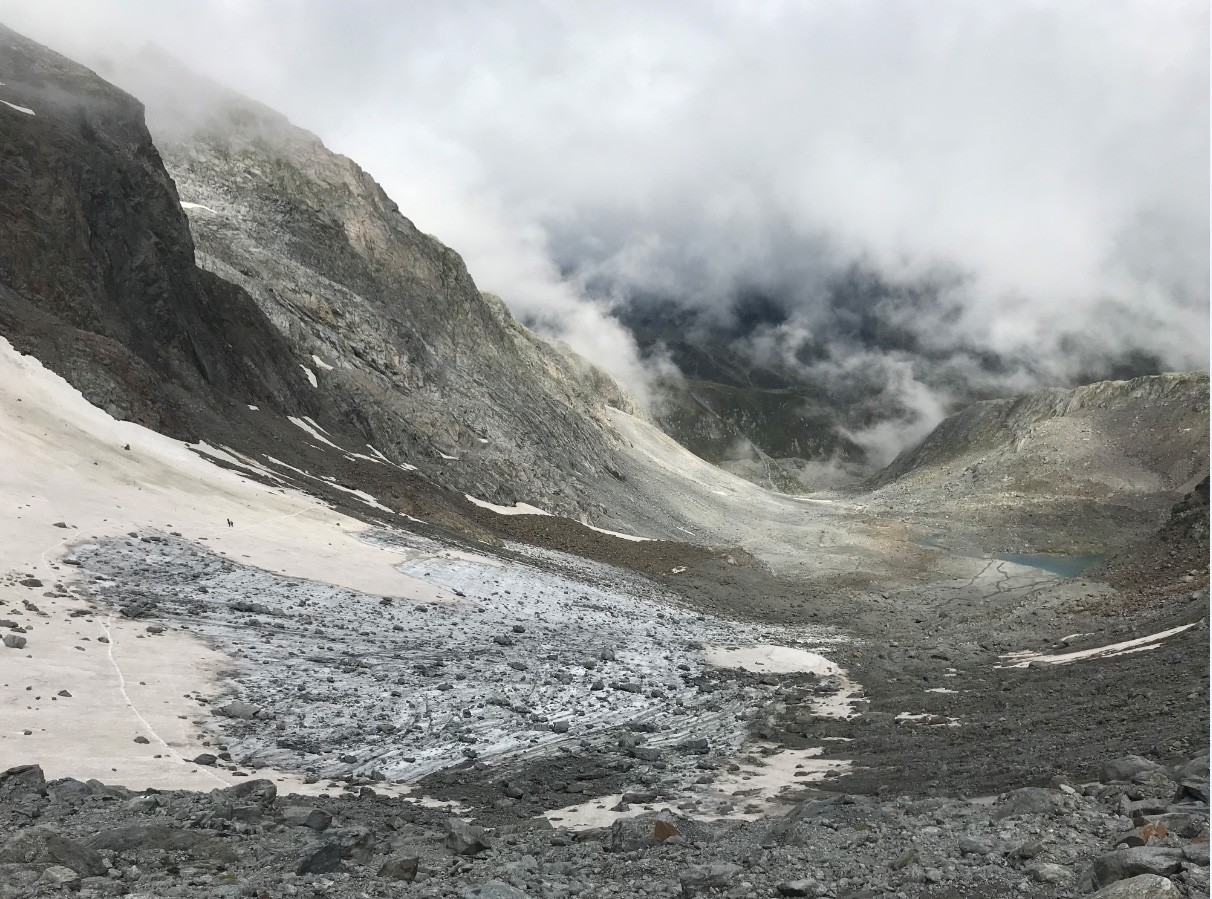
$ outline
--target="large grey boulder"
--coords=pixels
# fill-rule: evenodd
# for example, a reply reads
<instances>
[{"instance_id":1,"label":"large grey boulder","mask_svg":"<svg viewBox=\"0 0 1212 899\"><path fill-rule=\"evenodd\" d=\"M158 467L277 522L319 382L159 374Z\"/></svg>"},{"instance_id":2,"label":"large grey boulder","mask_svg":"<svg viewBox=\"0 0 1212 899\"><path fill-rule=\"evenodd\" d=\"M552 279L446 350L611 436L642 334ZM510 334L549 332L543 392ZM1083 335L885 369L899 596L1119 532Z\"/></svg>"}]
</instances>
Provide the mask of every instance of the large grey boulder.
<instances>
[{"instance_id":1,"label":"large grey boulder","mask_svg":"<svg viewBox=\"0 0 1212 899\"><path fill-rule=\"evenodd\" d=\"M741 867L735 864L724 862L714 862L709 864L690 867L685 871L680 880L683 897L691 897L729 889L744 879Z\"/></svg>"},{"instance_id":2,"label":"large grey boulder","mask_svg":"<svg viewBox=\"0 0 1212 899\"><path fill-rule=\"evenodd\" d=\"M491 842L483 828L475 826L456 818L447 819L444 827L445 831L445 842L448 849L459 855L474 855L486 850L491 847Z\"/></svg>"},{"instance_id":3,"label":"large grey boulder","mask_svg":"<svg viewBox=\"0 0 1212 899\"><path fill-rule=\"evenodd\" d=\"M102 876L108 871L100 854L94 849L82 843L64 836L56 830L47 826L38 826L21 831L0 848L0 862L19 864L35 864L58 865L68 868L82 876Z\"/></svg>"},{"instance_id":4,"label":"large grey boulder","mask_svg":"<svg viewBox=\"0 0 1212 899\"><path fill-rule=\"evenodd\" d=\"M660 812L614 821L610 829L609 848L611 852L630 852L649 848L679 836L685 832L689 822L668 812Z\"/></svg>"},{"instance_id":5,"label":"large grey boulder","mask_svg":"<svg viewBox=\"0 0 1212 899\"><path fill-rule=\"evenodd\" d=\"M1151 874L1142 874L1112 884L1091 895L1087 899L1176 899L1179 894L1174 884L1167 878Z\"/></svg>"},{"instance_id":6,"label":"large grey boulder","mask_svg":"<svg viewBox=\"0 0 1212 899\"><path fill-rule=\"evenodd\" d=\"M330 814L318 808L310 806L291 806L282 810L283 822L290 826L307 827L317 832L322 832L330 826L332 819Z\"/></svg>"},{"instance_id":7,"label":"large grey boulder","mask_svg":"<svg viewBox=\"0 0 1212 899\"><path fill-rule=\"evenodd\" d=\"M343 856L342 847L335 843L325 843L308 848L303 854L296 867L296 874L320 874L331 873L340 867Z\"/></svg>"},{"instance_id":8,"label":"large grey boulder","mask_svg":"<svg viewBox=\"0 0 1212 899\"><path fill-rule=\"evenodd\" d=\"M36 817L47 794L47 785L42 769L37 765L20 765L0 773L0 811L12 811L27 817Z\"/></svg>"},{"instance_id":9,"label":"large grey boulder","mask_svg":"<svg viewBox=\"0 0 1212 899\"><path fill-rule=\"evenodd\" d=\"M1121 781L1129 781L1138 774L1157 770L1160 765L1136 754L1105 762L1102 767L1102 778L1104 782Z\"/></svg>"},{"instance_id":10,"label":"large grey boulder","mask_svg":"<svg viewBox=\"0 0 1212 899\"><path fill-rule=\"evenodd\" d=\"M1097 859L1083 879L1083 885L1088 889L1105 887L1113 883L1143 874L1162 876L1176 873L1182 869L1183 850L1150 846L1123 848L1106 854Z\"/></svg>"},{"instance_id":11,"label":"large grey boulder","mask_svg":"<svg viewBox=\"0 0 1212 899\"><path fill-rule=\"evenodd\" d=\"M1062 809L1065 805L1065 796L1060 792L1044 788L1028 787L1013 791L1001 805L997 807L992 816L995 820L1024 815L1043 815L1052 814Z\"/></svg>"}]
</instances>

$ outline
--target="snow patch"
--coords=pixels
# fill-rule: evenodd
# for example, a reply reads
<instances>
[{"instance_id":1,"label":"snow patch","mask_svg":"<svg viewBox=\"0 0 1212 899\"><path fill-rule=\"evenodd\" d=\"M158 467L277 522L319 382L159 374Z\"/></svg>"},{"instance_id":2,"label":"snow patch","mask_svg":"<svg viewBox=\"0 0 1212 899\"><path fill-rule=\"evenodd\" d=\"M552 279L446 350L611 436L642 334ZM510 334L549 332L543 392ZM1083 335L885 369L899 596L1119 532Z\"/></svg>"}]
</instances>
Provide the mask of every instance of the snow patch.
<instances>
[{"instance_id":1,"label":"snow patch","mask_svg":"<svg viewBox=\"0 0 1212 899\"><path fill-rule=\"evenodd\" d=\"M342 486L331 479L318 477L273 457L268 455L264 457L271 463L292 471L299 475L351 495L358 499L367 505L382 511L394 514L393 510L381 504L371 495L362 491Z\"/></svg>"},{"instance_id":2,"label":"snow patch","mask_svg":"<svg viewBox=\"0 0 1212 899\"><path fill-rule=\"evenodd\" d=\"M914 713L902 712L897 715L895 719L899 723L912 722L919 722L929 726L945 726L952 727L959 726L960 721L956 718L925 713Z\"/></svg>"},{"instance_id":3,"label":"snow patch","mask_svg":"<svg viewBox=\"0 0 1212 899\"><path fill-rule=\"evenodd\" d=\"M318 387L318 381L316 376L311 369L304 365L300 364L300 367L304 372L308 380L313 388Z\"/></svg>"},{"instance_id":4,"label":"snow patch","mask_svg":"<svg viewBox=\"0 0 1212 899\"><path fill-rule=\"evenodd\" d=\"M0 100L0 102L16 111L33 116L36 114L32 109L14 104L8 101Z\"/></svg>"},{"instance_id":5,"label":"snow patch","mask_svg":"<svg viewBox=\"0 0 1212 899\"><path fill-rule=\"evenodd\" d=\"M326 362L317 355L312 354L311 358L319 368L326 371L330 371L334 370L334 367Z\"/></svg>"},{"instance_id":6,"label":"snow patch","mask_svg":"<svg viewBox=\"0 0 1212 899\"><path fill-rule=\"evenodd\" d=\"M465 494L465 498L475 505L502 515L538 515L547 516L551 514L539 508L526 503L517 503L512 506L503 506L480 499L469 494Z\"/></svg>"},{"instance_id":7,"label":"snow patch","mask_svg":"<svg viewBox=\"0 0 1212 899\"><path fill-rule=\"evenodd\" d=\"M818 758L822 748L788 749L767 744L743 747L735 758L737 769L720 775L711 785L695 787L677 798L678 814L697 820L752 820L785 812L790 799L788 794L810 783L823 779L828 772L844 773L851 768L850 760L826 760ZM609 827L614 821L670 808L670 799L647 804L622 804L623 793L593 798L583 803L546 812L544 816L555 825L574 830Z\"/></svg>"},{"instance_id":8,"label":"snow patch","mask_svg":"<svg viewBox=\"0 0 1212 899\"><path fill-rule=\"evenodd\" d=\"M380 451L372 445L366 444L373 454L385 464L392 465L399 468L404 471L418 471L417 467L408 463L395 463L390 460Z\"/></svg>"},{"instance_id":9,"label":"snow patch","mask_svg":"<svg viewBox=\"0 0 1212 899\"><path fill-rule=\"evenodd\" d=\"M289 420L298 427L320 442L343 452L345 451L322 434L319 426L309 419L303 419L293 416L288 416Z\"/></svg>"},{"instance_id":10,"label":"snow patch","mask_svg":"<svg viewBox=\"0 0 1212 899\"><path fill-rule=\"evenodd\" d=\"M642 537L614 531L594 526L586 523L584 526L594 531L629 541L634 542L647 542L652 540L653 538Z\"/></svg>"},{"instance_id":11,"label":"snow patch","mask_svg":"<svg viewBox=\"0 0 1212 899\"><path fill-rule=\"evenodd\" d=\"M1163 640L1193 627L1194 623L1173 628L1150 635L1100 647L1060 654L1048 655L1031 651L1020 651L1000 656L1012 661L1008 664L995 666L995 668L1027 668L1031 663L1062 664L1093 658L1106 658L1158 648Z\"/></svg>"},{"instance_id":12,"label":"snow patch","mask_svg":"<svg viewBox=\"0 0 1212 899\"><path fill-rule=\"evenodd\" d=\"M748 646L707 646L702 650L704 661L709 665L722 668L736 668L756 673L809 673L835 681L839 689L813 701L813 712L821 717L848 718L855 714L853 704L859 700L860 687L849 679L845 670L821 654L800 648L771 644L759 644ZM840 642L841 637L830 641L822 640L818 642Z\"/></svg>"},{"instance_id":13,"label":"snow patch","mask_svg":"<svg viewBox=\"0 0 1212 899\"><path fill-rule=\"evenodd\" d=\"M186 201L181 201L180 204L181 208L187 210L202 210L214 214L218 214L215 210L205 205Z\"/></svg>"}]
</instances>

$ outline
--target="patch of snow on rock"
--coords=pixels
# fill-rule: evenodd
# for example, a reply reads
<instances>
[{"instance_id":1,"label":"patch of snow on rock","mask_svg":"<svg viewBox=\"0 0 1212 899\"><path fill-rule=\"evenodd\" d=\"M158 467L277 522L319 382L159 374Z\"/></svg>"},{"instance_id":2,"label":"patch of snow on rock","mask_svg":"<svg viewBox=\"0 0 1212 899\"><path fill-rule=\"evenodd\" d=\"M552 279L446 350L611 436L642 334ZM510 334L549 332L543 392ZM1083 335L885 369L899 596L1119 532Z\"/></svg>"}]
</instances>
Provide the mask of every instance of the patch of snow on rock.
<instances>
[{"instance_id":1,"label":"patch of snow on rock","mask_svg":"<svg viewBox=\"0 0 1212 899\"><path fill-rule=\"evenodd\" d=\"M465 498L475 505L501 515L537 515L548 516L552 514L530 504L518 502L511 506L503 506L480 499L469 494L465 494Z\"/></svg>"},{"instance_id":2,"label":"patch of snow on rock","mask_svg":"<svg viewBox=\"0 0 1212 899\"><path fill-rule=\"evenodd\" d=\"M1065 664L1076 661L1093 658L1104 658L1158 648L1163 640L1193 627L1193 623L1166 630L1147 636L1098 647L1061 654L1047 655L1030 651L1022 651L1004 655L1002 658L1012 660L1009 664L994 666L998 668L1025 668L1034 663L1051 664Z\"/></svg>"}]
</instances>

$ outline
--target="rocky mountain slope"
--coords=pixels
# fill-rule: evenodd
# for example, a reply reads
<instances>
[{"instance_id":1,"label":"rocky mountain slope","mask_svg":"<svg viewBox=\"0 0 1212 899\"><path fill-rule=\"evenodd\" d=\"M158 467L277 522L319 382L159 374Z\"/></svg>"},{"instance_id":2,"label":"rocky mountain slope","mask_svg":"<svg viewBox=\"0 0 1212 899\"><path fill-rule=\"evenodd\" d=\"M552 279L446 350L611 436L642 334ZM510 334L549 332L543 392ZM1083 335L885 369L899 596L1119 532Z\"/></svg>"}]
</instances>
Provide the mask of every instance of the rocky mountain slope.
<instances>
[{"instance_id":1,"label":"rocky mountain slope","mask_svg":"<svg viewBox=\"0 0 1212 899\"><path fill-rule=\"evenodd\" d=\"M969 544L978 544L995 529L1004 547L1025 546L1043 550L1100 552L1142 539L1161 525L1173 504L1208 473L1209 381L1205 374L1177 373L1098 383L1069 390L1046 390L1012 399L980 402L945 420L920 445L903 453L870 481L872 505L914 515Z\"/></svg>"},{"instance_id":2,"label":"rocky mountain slope","mask_svg":"<svg viewBox=\"0 0 1212 899\"><path fill-rule=\"evenodd\" d=\"M20 350L37 353L74 381L94 403L114 413L179 436L198 432L198 417L222 415L228 402L271 404L289 414L314 409L287 346L243 291L193 265L194 247L188 226L179 210L177 193L145 126L138 101L74 63L0 27L0 116L0 317L0 328Z\"/></svg>"},{"instance_id":3,"label":"rocky mountain slope","mask_svg":"<svg viewBox=\"0 0 1212 899\"><path fill-rule=\"evenodd\" d=\"M7 212L0 224L0 326L18 350L33 352L64 374L102 408L177 436L207 437L246 448L288 441L288 416L309 418L364 452L366 443L425 474L435 484L511 503L522 498L579 517L603 508L602 497L615 483L606 407L641 413L613 381L564 348L542 341L516 323L499 300L478 291L457 254L416 230L364 171L270 111L228 97L184 144L165 142L179 184L166 173L138 101L76 63L7 30L0 51L4 128L0 135L0 201ZM194 217L192 235L181 202Z\"/></svg>"},{"instance_id":4,"label":"rocky mountain slope","mask_svg":"<svg viewBox=\"0 0 1212 899\"><path fill-rule=\"evenodd\" d=\"M199 266L248 291L329 400L339 427L416 466L439 483L509 503L520 500L579 516L593 508L589 500L612 468L606 407L643 414L613 380L563 347L541 339L518 324L498 298L479 291L458 254L415 227L365 171L277 113L192 74L165 57L151 52L111 73L121 81L140 86L155 139L190 219Z\"/></svg>"}]
</instances>

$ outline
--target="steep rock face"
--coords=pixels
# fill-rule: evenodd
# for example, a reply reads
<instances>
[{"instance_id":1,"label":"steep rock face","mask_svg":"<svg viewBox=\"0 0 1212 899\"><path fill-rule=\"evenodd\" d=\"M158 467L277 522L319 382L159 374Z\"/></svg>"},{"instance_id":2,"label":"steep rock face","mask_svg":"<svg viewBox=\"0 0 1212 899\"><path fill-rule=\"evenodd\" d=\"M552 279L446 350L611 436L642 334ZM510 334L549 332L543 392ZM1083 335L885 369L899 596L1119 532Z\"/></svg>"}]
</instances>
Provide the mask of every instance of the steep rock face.
<instances>
[{"instance_id":1,"label":"steep rock face","mask_svg":"<svg viewBox=\"0 0 1212 899\"><path fill-rule=\"evenodd\" d=\"M538 338L516 322L499 299L480 293L457 253L415 228L374 180L353 161L328 150L317 137L291 124L283 116L204 81L162 58L146 56L138 72L117 70L114 77L147 83L149 71L161 73L160 91L149 91L149 122L187 210L202 267L248 291L308 368L344 429L418 466L437 482L501 501L523 500L570 514L583 514L611 476L613 454L604 413L608 405L638 414L633 402L610 378L566 349ZM199 114L187 120L180 115L184 96Z\"/></svg>"},{"instance_id":2,"label":"steep rock face","mask_svg":"<svg viewBox=\"0 0 1212 899\"><path fill-rule=\"evenodd\" d=\"M62 373L92 401L118 415L181 436L195 432L198 415L217 413L227 402L268 402L288 412L310 409L301 379L286 376L292 365L288 350L247 295L194 266L192 240L174 188L144 123L142 104L81 66L0 26L0 164L0 328L20 351L34 352Z\"/></svg>"}]
</instances>

